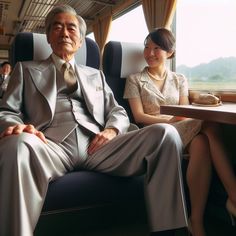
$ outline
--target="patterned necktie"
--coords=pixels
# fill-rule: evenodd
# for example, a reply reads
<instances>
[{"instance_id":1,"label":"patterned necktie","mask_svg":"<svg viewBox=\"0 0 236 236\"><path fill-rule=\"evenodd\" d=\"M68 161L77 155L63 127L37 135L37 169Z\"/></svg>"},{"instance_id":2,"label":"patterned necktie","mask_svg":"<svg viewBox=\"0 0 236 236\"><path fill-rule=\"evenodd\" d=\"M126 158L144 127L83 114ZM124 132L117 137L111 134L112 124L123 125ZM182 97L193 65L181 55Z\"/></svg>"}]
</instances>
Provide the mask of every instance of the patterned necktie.
<instances>
[{"instance_id":1,"label":"patterned necktie","mask_svg":"<svg viewBox=\"0 0 236 236\"><path fill-rule=\"evenodd\" d=\"M72 90L76 89L76 76L71 65L69 64L71 63L64 63L62 66L62 73L64 77L64 79L67 85L68 89Z\"/></svg>"}]
</instances>

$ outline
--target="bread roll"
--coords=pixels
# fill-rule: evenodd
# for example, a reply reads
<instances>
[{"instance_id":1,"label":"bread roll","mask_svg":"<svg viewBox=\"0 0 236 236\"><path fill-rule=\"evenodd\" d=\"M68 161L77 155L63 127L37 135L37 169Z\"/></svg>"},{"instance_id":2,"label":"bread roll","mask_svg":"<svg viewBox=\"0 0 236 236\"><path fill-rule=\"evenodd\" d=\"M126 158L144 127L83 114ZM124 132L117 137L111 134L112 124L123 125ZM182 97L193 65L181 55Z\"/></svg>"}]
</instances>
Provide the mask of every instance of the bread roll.
<instances>
[{"instance_id":1,"label":"bread roll","mask_svg":"<svg viewBox=\"0 0 236 236\"><path fill-rule=\"evenodd\" d=\"M211 94L200 94L198 99L197 99L193 102L200 104L208 105L212 105L219 104L220 103L220 99L216 96Z\"/></svg>"}]
</instances>

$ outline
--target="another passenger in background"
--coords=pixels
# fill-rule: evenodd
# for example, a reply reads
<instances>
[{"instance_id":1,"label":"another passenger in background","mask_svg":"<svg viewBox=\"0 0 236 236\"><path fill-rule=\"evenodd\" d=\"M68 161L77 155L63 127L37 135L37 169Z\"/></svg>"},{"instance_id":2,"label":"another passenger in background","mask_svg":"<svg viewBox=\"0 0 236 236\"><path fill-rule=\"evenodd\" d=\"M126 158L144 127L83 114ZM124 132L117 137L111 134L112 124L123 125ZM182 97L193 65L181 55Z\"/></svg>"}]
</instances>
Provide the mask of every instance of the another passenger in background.
<instances>
[{"instance_id":1,"label":"another passenger in background","mask_svg":"<svg viewBox=\"0 0 236 236\"><path fill-rule=\"evenodd\" d=\"M12 69L11 65L8 61L4 61L1 65L0 76L0 97L1 99L3 95L7 88L10 77L10 74Z\"/></svg>"},{"instance_id":2,"label":"another passenger in background","mask_svg":"<svg viewBox=\"0 0 236 236\"><path fill-rule=\"evenodd\" d=\"M236 179L232 167L227 158L226 152L220 139L220 134L218 124L208 123L198 120L160 114L160 105L168 104L177 105L189 104L187 79L183 75L175 73L168 69L167 60L174 57L175 51L175 39L172 33L168 30L164 28L159 28L148 34L144 42L144 57L148 65L141 72L131 75L127 78L124 96L129 102L136 123L145 126L157 123L169 123L176 127L182 139L185 150L189 155L189 163L187 171L187 181L190 193L191 209L191 215L190 219L192 235L197 236L206 236L203 222L204 218L204 213L210 186L212 171L212 163L215 168L228 194L230 200L227 201L227 208L231 214L236 215Z\"/></svg>"}]
</instances>

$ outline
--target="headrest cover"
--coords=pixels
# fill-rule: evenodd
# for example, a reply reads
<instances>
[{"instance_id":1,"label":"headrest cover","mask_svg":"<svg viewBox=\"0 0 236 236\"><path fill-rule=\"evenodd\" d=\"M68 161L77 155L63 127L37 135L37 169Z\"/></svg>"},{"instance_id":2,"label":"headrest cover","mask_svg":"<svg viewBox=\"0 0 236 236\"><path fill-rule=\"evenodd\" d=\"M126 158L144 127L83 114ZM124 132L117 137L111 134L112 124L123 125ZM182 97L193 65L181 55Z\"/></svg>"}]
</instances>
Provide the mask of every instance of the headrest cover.
<instances>
[{"instance_id":1,"label":"headrest cover","mask_svg":"<svg viewBox=\"0 0 236 236\"><path fill-rule=\"evenodd\" d=\"M45 34L34 33L28 32L22 32L17 34L11 46L10 55L11 53L10 59L13 66L19 61L42 60L46 59L52 52L51 48L47 41ZM90 66L99 69L100 65L100 51L98 46L96 42L90 38L86 37L84 42L83 42L81 47L75 55L75 61L79 64Z\"/></svg>"},{"instance_id":2,"label":"headrest cover","mask_svg":"<svg viewBox=\"0 0 236 236\"><path fill-rule=\"evenodd\" d=\"M143 51L144 47L143 44L134 43L126 42L113 41L109 41L105 46L103 56L103 70L106 76L125 78L129 76L131 74L141 71L147 64L143 56Z\"/></svg>"},{"instance_id":3,"label":"headrest cover","mask_svg":"<svg viewBox=\"0 0 236 236\"><path fill-rule=\"evenodd\" d=\"M48 58L49 56L52 52L52 50L50 46L47 41L46 36L47 35L43 34L33 33L33 58L31 59L36 60L40 60Z\"/></svg>"},{"instance_id":4,"label":"headrest cover","mask_svg":"<svg viewBox=\"0 0 236 236\"><path fill-rule=\"evenodd\" d=\"M46 37L46 35L44 34L33 33L33 48L34 52L33 56L33 60L39 60L46 59L52 52L52 48L51 50L50 44L48 44ZM75 55L75 59L78 64L81 64L86 65L87 53L86 45L86 41L85 40L82 44L81 48L79 49Z\"/></svg>"},{"instance_id":5,"label":"headrest cover","mask_svg":"<svg viewBox=\"0 0 236 236\"><path fill-rule=\"evenodd\" d=\"M121 67L121 78L125 78L134 73L140 72L147 64L145 60L143 55L143 51L144 47L143 44L136 43L122 42L121 43L122 56Z\"/></svg>"}]
</instances>

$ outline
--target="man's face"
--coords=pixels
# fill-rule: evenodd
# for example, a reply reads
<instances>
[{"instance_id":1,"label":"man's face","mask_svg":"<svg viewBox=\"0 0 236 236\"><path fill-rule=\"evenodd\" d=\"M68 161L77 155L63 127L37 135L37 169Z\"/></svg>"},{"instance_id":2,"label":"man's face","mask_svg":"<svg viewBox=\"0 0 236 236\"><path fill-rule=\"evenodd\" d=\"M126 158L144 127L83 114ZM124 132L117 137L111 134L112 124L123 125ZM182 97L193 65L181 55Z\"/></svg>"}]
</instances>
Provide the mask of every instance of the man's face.
<instances>
[{"instance_id":1,"label":"man's face","mask_svg":"<svg viewBox=\"0 0 236 236\"><path fill-rule=\"evenodd\" d=\"M5 64L2 68L2 71L4 75L6 75L10 74L11 70L11 66L9 64Z\"/></svg>"},{"instance_id":2,"label":"man's face","mask_svg":"<svg viewBox=\"0 0 236 236\"><path fill-rule=\"evenodd\" d=\"M61 58L67 61L71 59L77 50L81 47L82 43L82 41L80 37L79 26L78 20L77 20L76 16L66 13L60 13L55 16L53 20L51 28L48 36L48 40L54 53Z\"/></svg>"}]
</instances>

